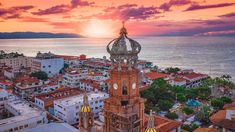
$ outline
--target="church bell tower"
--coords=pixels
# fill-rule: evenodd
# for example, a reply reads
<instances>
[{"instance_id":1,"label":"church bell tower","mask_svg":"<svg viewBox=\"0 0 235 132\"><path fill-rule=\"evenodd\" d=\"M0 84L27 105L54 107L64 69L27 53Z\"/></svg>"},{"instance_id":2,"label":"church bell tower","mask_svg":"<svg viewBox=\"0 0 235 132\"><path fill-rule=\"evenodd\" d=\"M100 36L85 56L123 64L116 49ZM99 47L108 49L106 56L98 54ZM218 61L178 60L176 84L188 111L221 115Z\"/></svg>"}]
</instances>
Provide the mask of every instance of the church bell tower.
<instances>
[{"instance_id":1,"label":"church bell tower","mask_svg":"<svg viewBox=\"0 0 235 132\"><path fill-rule=\"evenodd\" d=\"M140 72L137 68L136 64L138 59L138 54L141 49L141 45L134 40L127 37L127 31L123 23L123 26L120 31L120 36L110 42L107 46L107 51L110 55L110 59L112 62L112 67L110 71L109 98L105 100L104 108L105 126L105 132L143 132L144 128L143 127L144 123L143 118L144 120L144 100L140 96L139 92L140 82Z\"/></svg>"}]
</instances>

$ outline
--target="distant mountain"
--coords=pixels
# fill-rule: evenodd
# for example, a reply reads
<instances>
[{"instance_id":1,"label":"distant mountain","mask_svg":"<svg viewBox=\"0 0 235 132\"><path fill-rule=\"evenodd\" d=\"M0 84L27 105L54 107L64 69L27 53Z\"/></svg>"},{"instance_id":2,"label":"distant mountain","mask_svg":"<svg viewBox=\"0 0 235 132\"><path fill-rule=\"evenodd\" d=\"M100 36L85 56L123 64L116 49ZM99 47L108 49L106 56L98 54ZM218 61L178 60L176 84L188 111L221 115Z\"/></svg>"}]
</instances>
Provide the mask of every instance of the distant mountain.
<instances>
[{"instance_id":1,"label":"distant mountain","mask_svg":"<svg viewBox=\"0 0 235 132\"><path fill-rule=\"evenodd\" d=\"M41 32L0 32L0 39L23 39L38 38L80 38L84 36L82 36L77 34L67 33L57 33Z\"/></svg>"}]
</instances>

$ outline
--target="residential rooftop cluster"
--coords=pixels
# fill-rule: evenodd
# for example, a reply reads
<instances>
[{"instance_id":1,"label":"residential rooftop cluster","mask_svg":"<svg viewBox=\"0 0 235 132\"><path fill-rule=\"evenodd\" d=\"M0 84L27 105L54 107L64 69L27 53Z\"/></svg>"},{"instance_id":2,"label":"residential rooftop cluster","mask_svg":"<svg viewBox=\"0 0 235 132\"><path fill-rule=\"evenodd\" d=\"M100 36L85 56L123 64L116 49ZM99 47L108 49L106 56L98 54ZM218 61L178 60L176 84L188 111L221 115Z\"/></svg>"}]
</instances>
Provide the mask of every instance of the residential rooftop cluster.
<instances>
[{"instance_id":1,"label":"residential rooftop cluster","mask_svg":"<svg viewBox=\"0 0 235 132\"><path fill-rule=\"evenodd\" d=\"M94 114L95 121L96 125L104 123L103 109L105 100L109 97L108 91L110 87L110 70L112 67L112 62L105 57L101 58L89 58L83 54L79 56L56 55L50 52L46 53L39 52L35 57L19 56L11 57L7 57L0 59L0 89L0 97L2 105L0 115L7 115L5 118L0 120L0 131L38 131L41 129L48 129L48 127L58 127L65 130L72 131L78 130L80 116L79 111L83 105L83 99L84 95L88 96L88 102ZM185 107L188 106L186 102L179 101L182 97L178 96L179 93L175 93L178 99L173 99L174 104L167 110L155 110L154 117L154 121L157 131L163 132L175 130L180 131L183 129L202 131L207 128L202 128L207 126L208 131L214 129L216 130L225 129L229 131L235 131L234 126L234 103L225 105L224 108L218 109L212 108L213 113L210 116L208 125L203 125L202 121L196 121L194 118L197 112L188 115L182 112ZM174 88L179 87L189 91L199 87L204 86L204 82L211 78L210 76L202 73L196 72L191 69L168 68L164 69L160 69L151 62L144 60L137 60L137 67L140 71L140 81L137 85L139 86L141 93L152 88L157 79L163 80L169 85ZM222 93L215 97L219 98L229 94L228 89L225 85L216 85L209 85L215 87ZM202 109L205 105L211 105L210 102L199 98L193 98L193 101L201 102L201 106L189 108L195 111ZM169 113L176 113L179 118L173 118L169 117ZM198 129L190 129L195 123ZM150 116L146 114L145 124L147 127L147 118ZM189 121L192 117L194 121ZM190 102L189 97L187 101ZM148 97L146 104L148 103ZM234 98L231 94L233 100Z\"/></svg>"}]
</instances>

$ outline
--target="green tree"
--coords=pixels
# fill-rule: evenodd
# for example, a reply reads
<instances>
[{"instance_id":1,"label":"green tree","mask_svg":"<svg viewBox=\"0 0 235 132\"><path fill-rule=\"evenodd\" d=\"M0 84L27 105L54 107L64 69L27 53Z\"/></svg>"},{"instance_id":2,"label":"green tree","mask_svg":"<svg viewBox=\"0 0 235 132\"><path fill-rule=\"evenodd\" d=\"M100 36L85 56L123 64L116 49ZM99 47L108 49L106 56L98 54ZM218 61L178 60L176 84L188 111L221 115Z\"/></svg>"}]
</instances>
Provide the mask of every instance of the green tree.
<instances>
[{"instance_id":1,"label":"green tree","mask_svg":"<svg viewBox=\"0 0 235 132\"><path fill-rule=\"evenodd\" d=\"M177 93L185 93L186 91L185 87L179 86L172 86L171 89L172 92Z\"/></svg>"},{"instance_id":2,"label":"green tree","mask_svg":"<svg viewBox=\"0 0 235 132\"><path fill-rule=\"evenodd\" d=\"M182 112L188 115L195 113L194 112L194 110L188 107L184 107L182 110Z\"/></svg>"},{"instance_id":3,"label":"green tree","mask_svg":"<svg viewBox=\"0 0 235 132\"><path fill-rule=\"evenodd\" d=\"M193 89L189 89L185 90L185 94L187 99L195 99L197 97L197 93L195 89L191 88Z\"/></svg>"},{"instance_id":4,"label":"green tree","mask_svg":"<svg viewBox=\"0 0 235 132\"><path fill-rule=\"evenodd\" d=\"M198 128L199 128L199 125L193 123L191 126L191 127L193 131Z\"/></svg>"},{"instance_id":5,"label":"green tree","mask_svg":"<svg viewBox=\"0 0 235 132\"><path fill-rule=\"evenodd\" d=\"M220 98L224 103L225 104L234 102L233 101L230 97L224 96Z\"/></svg>"},{"instance_id":6,"label":"green tree","mask_svg":"<svg viewBox=\"0 0 235 132\"><path fill-rule=\"evenodd\" d=\"M42 71L37 71L39 72L34 72L30 74L32 75L30 76L35 77L41 80L47 80L48 78L48 76L46 72Z\"/></svg>"},{"instance_id":7,"label":"green tree","mask_svg":"<svg viewBox=\"0 0 235 132\"><path fill-rule=\"evenodd\" d=\"M200 121L204 124L208 124L210 121L209 122L210 113L210 109L211 111L210 107L206 106L205 106L195 114L195 119L196 121Z\"/></svg>"},{"instance_id":8,"label":"green tree","mask_svg":"<svg viewBox=\"0 0 235 132\"><path fill-rule=\"evenodd\" d=\"M191 130L192 132L192 129L190 125L182 125L181 129L182 127L182 129L190 132Z\"/></svg>"},{"instance_id":9,"label":"green tree","mask_svg":"<svg viewBox=\"0 0 235 132\"><path fill-rule=\"evenodd\" d=\"M175 113L168 113L164 116L166 117L173 120L176 119L178 119L178 115Z\"/></svg>"},{"instance_id":10,"label":"green tree","mask_svg":"<svg viewBox=\"0 0 235 132\"><path fill-rule=\"evenodd\" d=\"M174 104L167 100L159 100L158 105L159 109L163 111L169 111L170 107L171 109L173 105Z\"/></svg>"},{"instance_id":11,"label":"green tree","mask_svg":"<svg viewBox=\"0 0 235 132\"><path fill-rule=\"evenodd\" d=\"M174 98L175 98L174 94L170 89L171 85L167 83L164 79L158 79L154 80L154 81L149 88L141 92L141 97L146 98L147 100L146 104L147 103L153 104L157 104L159 100L168 100L172 102L173 102Z\"/></svg>"},{"instance_id":12,"label":"green tree","mask_svg":"<svg viewBox=\"0 0 235 132\"><path fill-rule=\"evenodd\" d=\"M222 109L224 105L223 99L222 101L220 98L216 98L211 100L211 104L214 108L218 109Z\"/></svg>"},{"instance_id":13,"label":"green tree","mask_svg":"<svg viewBox=\"0 0 235 132\"><path fill-rule=\"evenodd\" d=\"M185 95L181 93L176 94L177 96L177 100L181 102L185 102L187 99Z\"/></svg>"},{"instance_id":14,"label":"green tree","mask_svg":"<svg viewBox=\"0 0 235 132\"><path fill-rule=\"evenodd\" d=\"M62 74L64 73L66 68L69 68L69 64L65 63L64 62L64 67L61 69L59 73Z\"/></svg>"},{"instance_id":15,"label":"green tree","mask_svg":"<svg viewBox=\"0 0 235 132\"><path fill-rule=\"evenodd\" d=\"M173 68L174 67L170 67L165 69L166 71L171 73L180 71L181 69L177 67Z\"/></svg>"}]
</instances>

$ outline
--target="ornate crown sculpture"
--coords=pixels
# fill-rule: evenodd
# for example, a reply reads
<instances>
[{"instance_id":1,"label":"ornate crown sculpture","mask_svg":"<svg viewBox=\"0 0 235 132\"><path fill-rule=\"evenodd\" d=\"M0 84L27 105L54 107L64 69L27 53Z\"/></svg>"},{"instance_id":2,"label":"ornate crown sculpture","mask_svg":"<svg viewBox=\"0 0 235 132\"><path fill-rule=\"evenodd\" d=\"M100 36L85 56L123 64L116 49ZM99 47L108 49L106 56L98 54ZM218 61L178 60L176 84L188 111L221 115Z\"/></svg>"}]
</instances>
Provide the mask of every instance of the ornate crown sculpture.
<instances>
[{"instance_id":1,"label":"ornate crown sculpture","mask_svg":"<svg viewBox=\"0 0 235 132\"><path fill-rule=\"evenodd\" d=\"M115 64L119 66L119 70L121 67L121 65L126 64L131 68L133 66L135 66L138 59L138 54L141 50L141 45L136 41L127 37L127 31L124 25L124 21L123 23L123 26L120 31L120 36L117 38L112 40L107 46L107 51L110 55L110 59L114 65L116 65Z\"/></svg>"}]
</instances>

